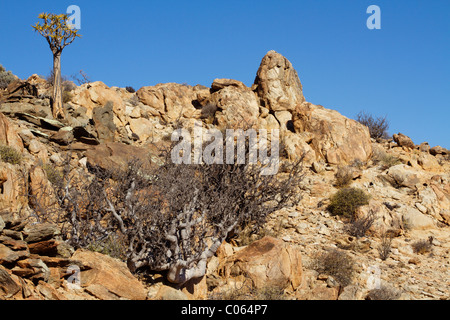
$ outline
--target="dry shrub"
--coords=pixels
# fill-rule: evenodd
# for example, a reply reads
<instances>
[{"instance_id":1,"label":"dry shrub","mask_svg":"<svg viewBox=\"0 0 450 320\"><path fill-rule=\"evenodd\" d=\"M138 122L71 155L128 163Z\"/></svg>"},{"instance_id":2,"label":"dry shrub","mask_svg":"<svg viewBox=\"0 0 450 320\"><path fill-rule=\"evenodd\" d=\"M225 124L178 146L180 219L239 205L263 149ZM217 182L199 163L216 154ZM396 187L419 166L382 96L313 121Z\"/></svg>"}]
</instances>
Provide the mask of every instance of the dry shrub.
<instances>
[{"instance_id":1,"label":"dry shrub","mask_svg":"<svg viewBox=\"0 0 450 320\"><path fill-rule=\"evenodd\" d=\"M9 163L15 165L19 165L22 161L22 154L14 148L9 146L4 145L0 145L0 157L3 162Z\"/></svg>"},{"instance_id":2,"label":"dry shrub","mask_svg":"<svg viewBox=\"0 0 450 320\"><path fill-rule=\"evenodd\" d=\"M345 229L349 235L359 238L364 237L369 230L372 226L376 219L376 211L375 211L371 209L368 213L368 214L362 217L357 217L346 226Z\"/></svg>"},{"instance_id":3,"label":"dry shrub","mask_svg":"<svg viewBox=\"0 0 450 320\"><path fill-rule=\"evenodd\" d=\"M384 150L378 147L379 148L374 148L374 150L372 158L373 163L377 165L379 164L380 165L382 170L385 170L391 167L401 163L401 160L396 156L388 153Z\"/></svg>"},{"instance_id":4,"label":"dry shrub","mask_svg":"<svg viewBox=\"0 0 450 320\"><path fill-rule=\"evenodd\" d=\"M174 164L170 156L171 149L164 151L162 158L162 165L149 168L138 161L131 161L125 169L104 170L96 167L89 167L90 174L80 170L75 174L68 174L69 170L64 171L62 183L54 185L60 209L57 214L50 215L40 214L42 221L53 215L65 226L62 231L63 236L75 247L94 247L109 237L122 239L128 266L133 271L167 271L167 279L174 283L183 284L191 279L204 276L208 260L231 232L238 232L246 227L256 234L265 223L269 214L299 200L300 193L296 190L303 176L301 160L293 164L289 172L278 175L261 175L262 166L251 164L247 161L243 164L191 164Z\"/></svg>"},{"instance_id":5,"label":"dry shrub","mask_svg":"<svg viewBox=\"0 0 450 320\"><path fill-rule=\"evenodd\" d=\"M251 284L252 281L248 278L246 278L242 284L236 284L232 287L228 289L210 295L209 299L214 300L258 300L262 301L281 300L288 300L288 296L285 292L285 289L283 285L268 285L261 288L254 288Z\"/></svg>"},{"instance_id":6,"label":"dry shrub","mask_svg":"<svg viewBox=\"0 0 450 320\"><path fill-rule=\"evenodd\" d=\"M361 111L357 116L357 121L364 125L368 127L371 138L378 139L383 138L388 139L389 135L387 131L389 128L389 123L386 116L382 117L375 118L370 114Z\"/></svg>"},{"instance_id":7,"label":"dry shrub","mask_svg":"<svg viewBox=\"0 0 450 320\"><path fill-rule=\"evenodd\" d=\"M352 282L355 272L355 262L346 252L335 249L322 253L315 257L312 263L311 267L318 272L324 274L334 277L336 281L338 281L340 285L344 287L348 285Z\"/></svg>"},{"instance_id":8,"label":"dry shrub","mask_svg":"<svg viewBox=\"0 0 450 320\"><path fill-rule=\"evenodd\" d=\"M380 259L384 261L390 256L392 243L392 233L384 232L381 237L381 242L377 249L379 253Z\"/></svg>"},{"instance_id":9,"label":"dry shrub","mask_svg":"<svg viewBox=\"0 0 450 320\"><path fill-rule=\"evenodd\" d=\"M413 251L417 254L423 254L430 253L432 250L432 237L431 237L427 240L421 240L415 241L412 245Z\"/></svg>"},{"instance_id":10,"label":"dry shrub","mask_svg":"<svg viewBox=\"0 0 450 320\"><path fill-rule=\"evenodd\" d=\"M353 169L347 166L340 166L337 171L335 175L335 181L334 185L339 188L345 187L349 186L353 179Z\"/></svg>"},{"instance_id":11,"label":"dry shrub","mask_svg":"<svg viewBox=\"0 0 450 320\"><path fill-rule=\"evenodd\" d=\"M379 287L381 288L372 289L367 295L365 299L366 300L397 300L401 297L401 292L393 288L386 286L383 285Z\"/></svg>"}]
</instances>

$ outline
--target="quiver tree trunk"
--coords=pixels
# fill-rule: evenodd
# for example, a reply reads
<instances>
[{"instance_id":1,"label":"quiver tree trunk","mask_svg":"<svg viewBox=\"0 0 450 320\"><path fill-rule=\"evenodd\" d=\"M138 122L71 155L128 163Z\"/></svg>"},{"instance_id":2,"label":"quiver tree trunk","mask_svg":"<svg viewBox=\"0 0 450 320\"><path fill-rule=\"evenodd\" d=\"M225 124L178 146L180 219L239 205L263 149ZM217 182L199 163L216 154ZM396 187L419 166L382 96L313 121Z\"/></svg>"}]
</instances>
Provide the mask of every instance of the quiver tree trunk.
<instances>
[{"instance_id":1,"label":"quiver tree trunk","mask_svg":"<svg viewBox=\"0 0 450 320\"><path fill-rule=\"evenodd\" d=\"M53 95L52 99L53 99L52 111L54 119L65 119L63 108L62 92L61 73L61 52L53 53L53 75L54 73L53 82Z\"/></svg>"}]
</instances>

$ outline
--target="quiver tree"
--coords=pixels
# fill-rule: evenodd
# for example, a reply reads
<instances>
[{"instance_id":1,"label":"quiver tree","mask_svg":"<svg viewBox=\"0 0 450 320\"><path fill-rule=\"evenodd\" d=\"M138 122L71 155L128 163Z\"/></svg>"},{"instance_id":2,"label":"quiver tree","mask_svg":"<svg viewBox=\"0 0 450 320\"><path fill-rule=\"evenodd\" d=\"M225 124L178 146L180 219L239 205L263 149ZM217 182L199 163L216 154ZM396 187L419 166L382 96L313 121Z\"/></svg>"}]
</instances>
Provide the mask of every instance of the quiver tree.
<instances>
[{"instance_id":1,"label":"quiver tree","mask_svg":"<svg viewBox=\"0 0 450 320\"><path fill-rule=\"evenodd\" d=\"M41 25L38 21L33 28L38 32L47 40L53 55L53 72L54 76L53 87L53 97L52 95L53 102L52 109L54 119L65 119L63 109L61 74L61 56L63 49L74 41L78 37L82 36L78 34L78 30L74 29L71 25L67 23L69 16L66 14L55 15L57 14L42 13L37 17L43 20Z\"/></svg>"}]
</instances>

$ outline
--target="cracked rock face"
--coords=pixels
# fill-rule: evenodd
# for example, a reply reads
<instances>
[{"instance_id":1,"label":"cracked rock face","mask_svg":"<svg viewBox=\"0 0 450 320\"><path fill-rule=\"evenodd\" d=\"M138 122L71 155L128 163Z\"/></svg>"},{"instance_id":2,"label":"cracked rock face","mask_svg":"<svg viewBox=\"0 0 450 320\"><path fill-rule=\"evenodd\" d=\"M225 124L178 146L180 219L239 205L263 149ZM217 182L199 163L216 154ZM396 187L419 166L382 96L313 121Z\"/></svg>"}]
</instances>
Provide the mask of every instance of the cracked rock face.
<instances>
[{"instance_id":1,"label":"cracked rock face","mask_svg":"<svg viewBox=\"0 0 450 320\"><path fill-rule=\"evenodd\" d=\"M302 104L305 100L302 90L302 85L298 76L297 72L293 67L290 61L280 54L272 50L267 53L263 59L257 73L253 88L260 99L261 105L272 111L284 111L286 110L293 111L297 104Z\"/></svg>"}]
</instances>

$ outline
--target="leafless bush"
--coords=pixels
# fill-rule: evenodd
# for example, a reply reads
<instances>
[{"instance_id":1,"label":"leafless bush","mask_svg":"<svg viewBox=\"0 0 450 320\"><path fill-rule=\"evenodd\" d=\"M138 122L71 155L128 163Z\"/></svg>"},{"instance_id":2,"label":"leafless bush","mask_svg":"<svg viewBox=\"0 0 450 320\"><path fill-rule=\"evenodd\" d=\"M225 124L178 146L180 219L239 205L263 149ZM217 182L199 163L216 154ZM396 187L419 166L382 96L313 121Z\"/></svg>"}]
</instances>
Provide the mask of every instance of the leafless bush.
<instances>
[{"instance_id":1,"label":"leafless bush","mask_svg":"<svg viewBox=\"0 0 450 320\"><path fill-rule=\"evenodd\" d=\"M391 253L392 241L392 234L387 232L384 232L381 237L381 242L377 249L379 253L380 259L384 261L389 257Z\"/></svg>"},{"instance_id":2,"label":"leafless bush","mask_svg":"<svg viewBox=\"0 0 450 320\"><path fill-rule=\"evenodd\" d=\"M428 240L419 240L413 243L412 246L414 252L418 254L423 254L430 253L432 250L432 244L433 238L431 237L430 236Z\"/></svg>"},{"instance_id":3,"label":"leafless bush","mask_svg":"<svg viewBox=\"0 0 450 320\"><path fill-rule=\"evenodd\" d=\"M71 76L72 79L78 83L78 85L81 85L92 82L91 81L90 78L83 70L80 70L78 74L75 74Z\"/></svg>"},{"instance_id":4,"label":"leafless bush","mask_svg":"<svg viewBox=\"0 0 450 320\"><path fill-rule=\"evenodd\" d=\"M358 238L363 237L364 237L369 230L372 226L376 219L376 211L374 210L370 210L366 216L362 217L357 217L346 226L345 229L350 235Z\"/></svg>"},{"instance_id":5,"label":"leafless bush","mask_svg":"<svg viewBox=\"0 0 450 320\"><path fill-rule=\"evenodd\" d=\"M384 138L388 138L389 135L387 131L389 128L389 124L387 120L386 116L382 117L379 117L375 119L371 114L368 114L363 111L357 115L357 119L356 120L362 124L368 127L369 131L371 137L375 139Z\"/></svg>"},{"instance_id":6,"label":"leafless bush","mask_svg":"<svg viewBox=\"0 0 450 320\"><path fill-rule=\"evenodd\" d=\"M342 287L344 287L348 285L352 282L355 271L355 262L346 252L335 249L331 250L323 253L314 258L311 267L318 272L332 276L337 280Z\"/></svg>"},{"instance_id":7,"label":"leafless bush","mask_svg":"<svg viewBox=\"0 0 450 320\"><path fill-rule=\"evenodd\" d=\"M175 164L170 160L170 149L164 153L164 164L155 168L150 168L137 161L130 162L126 170L106 171L91 167L91 173L65 174L62 183L54 186L60 209L60 222L65 224L64 234L74 247L86 247L101 243L104 239L117 236L124 241L128 266L133 271L144 268L153 271L167 271L167 277L170 282L181 284L191 279L203 276L206 270L206 262L215 252L230 232L238 230L244 226L251 226L256 233L264 224L268 214L281 208L299 195L296 188L302 179L302 166L300 161L292 165L291 171L282 177L274 175L260 175L261 166L249 164L197 164L193 165Z\"/></svg>"},{"instance_id":8,"label":"leafless bush","mask_svg":"<svg viewBox=\"0 0 450 320\"><path fill-rule=\"evenodd\" d=\"M348 187L352 181L353 179L353 170L351 167L347 166L339 166L335 175L335 181L334 185L339 188L344 187Z\"/></svg>"}]
</instances>

